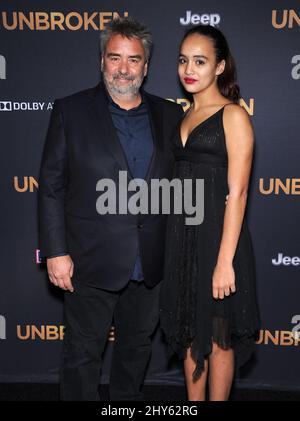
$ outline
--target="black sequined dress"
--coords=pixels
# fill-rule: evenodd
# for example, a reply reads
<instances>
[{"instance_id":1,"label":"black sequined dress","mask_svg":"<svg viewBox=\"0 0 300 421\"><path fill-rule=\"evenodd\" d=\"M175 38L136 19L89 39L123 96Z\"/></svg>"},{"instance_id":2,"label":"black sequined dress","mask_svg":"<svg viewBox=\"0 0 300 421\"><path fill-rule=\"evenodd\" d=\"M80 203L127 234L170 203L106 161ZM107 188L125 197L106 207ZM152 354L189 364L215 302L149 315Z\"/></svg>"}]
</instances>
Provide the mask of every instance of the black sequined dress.
<instances>
[{"instance_id":1,"label":"black sequined dress","mask_svg":"<svg viewBox=\"0 0 300 421\"><path fill-rule=\"evenodd\" d=\"M259 319L256 299L254 258L251 239L245 217L244 219L233 263L235 273L236 293L221 300L214 300L212 293L212 276L217 259L222 235L226 196L228 192L227 175L227 165L228 161L223 124L223 116L224 106L222 108L196 127L190 134L184 147L181 143L179 124L173 139L173 150L176 158L173 177L181 180L188 179L204 179L204 221L199 225L185 225L186 214L171 214L168 219L164 279L162 285L160 307L161 325L171 349L182 358L185 358L187 348L191 347L192 356L196 362L194 379L198 378L204 367L204 360L211 353L213 341L223 348L233 347L235 354L236 367L241 367L251 356L255 342L255 334L259 326Z\"/></svg>"}]
</instances>

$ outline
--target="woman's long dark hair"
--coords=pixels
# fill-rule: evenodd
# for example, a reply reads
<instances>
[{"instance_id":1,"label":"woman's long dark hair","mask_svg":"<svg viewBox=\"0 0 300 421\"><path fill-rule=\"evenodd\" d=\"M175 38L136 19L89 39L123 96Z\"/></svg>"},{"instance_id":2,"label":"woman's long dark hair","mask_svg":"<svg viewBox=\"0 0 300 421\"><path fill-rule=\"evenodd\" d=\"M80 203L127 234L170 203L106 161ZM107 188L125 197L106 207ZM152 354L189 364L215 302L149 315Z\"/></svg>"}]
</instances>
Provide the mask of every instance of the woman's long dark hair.
<instances>
[{"instance_id":1,"label":"woman's long dark hair","mask_svg":"<svg viewBox=\"0 0 300 421\"><path fill-rule=\"evenodd\" d=\"M240 100L240 89L237 83L237 73L235 64L234 59L231 53L226 39L222 32L218 29L212 26L208 25L198 25L188 30L183 38L182 43L189 36L195 34L206 36L212 40L214 46L216 57L217 64L218 63L223 60L225 60L225 68L223 73L217 77L217 83L221 94L232 101L236 103Z\"/></svg>"}]
</instances>

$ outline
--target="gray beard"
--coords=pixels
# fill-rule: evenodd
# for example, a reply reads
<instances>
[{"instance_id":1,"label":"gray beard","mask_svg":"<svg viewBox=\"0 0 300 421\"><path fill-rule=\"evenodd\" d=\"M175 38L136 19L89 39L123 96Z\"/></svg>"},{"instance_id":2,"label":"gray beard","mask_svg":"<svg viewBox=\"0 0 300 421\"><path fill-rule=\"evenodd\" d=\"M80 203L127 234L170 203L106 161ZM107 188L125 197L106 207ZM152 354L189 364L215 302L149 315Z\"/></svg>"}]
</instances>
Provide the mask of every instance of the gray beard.
<instances>
[{"instance_id":1,"label":"gray beard","mask_svg":"<svg viewBox=\"0 0 300 421\"><path fill-rule=\"evenodd\" d=\"M103 78L103 80L109 93L116 96L131 97L132 97L136 96L139 92L139 90L143 82L144 77L142 76L139 78L134 79L130 85L122 87L117 85L114 80L111 82L107 79L105 70L102 72Z\"/></svg>"}]
</instances>

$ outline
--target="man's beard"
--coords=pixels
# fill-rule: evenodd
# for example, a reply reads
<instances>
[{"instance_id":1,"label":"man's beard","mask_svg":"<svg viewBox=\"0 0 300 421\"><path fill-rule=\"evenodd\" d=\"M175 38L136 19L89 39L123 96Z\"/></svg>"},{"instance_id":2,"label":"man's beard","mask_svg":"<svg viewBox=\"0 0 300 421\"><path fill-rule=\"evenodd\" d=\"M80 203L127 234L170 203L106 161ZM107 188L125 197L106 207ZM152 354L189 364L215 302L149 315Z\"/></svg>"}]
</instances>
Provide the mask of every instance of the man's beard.
<instances>
[{"instance_id":1,"label":"man's beard","mask_svg":"<svg viewBox=\"0 0 300 421\"><path fill-rule=\"evenodd\" d=\"M125 96L135 96L137 95L142 84L144 78L143 73L135 77L131 76L128 74L124 74L117 72L109 76L107 74L104 67L102 73L104 82L109 92L118 96L120 95ZM133 82L126 86L122 86L118 85L118 79L122 78Z\"/></svg>"}]
</instances>

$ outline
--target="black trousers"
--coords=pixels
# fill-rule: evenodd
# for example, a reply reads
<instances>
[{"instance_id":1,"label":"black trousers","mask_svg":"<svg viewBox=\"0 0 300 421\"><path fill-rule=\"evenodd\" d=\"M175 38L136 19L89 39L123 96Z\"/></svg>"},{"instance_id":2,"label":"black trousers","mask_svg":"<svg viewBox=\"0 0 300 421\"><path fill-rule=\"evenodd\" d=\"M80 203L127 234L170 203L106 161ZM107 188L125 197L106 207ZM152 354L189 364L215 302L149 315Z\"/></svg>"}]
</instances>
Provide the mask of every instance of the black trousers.
<instances>
[{"instance_id":1,"label":"black trousers","mask_svg":"<svg viewBox=\"0 0 300 421\"><path fill-rule=\"evenodd\" d=\"M130 281L125 288L116 292L109 291L82 285L74 281L74 293L65 292L64 315L65 333L63 345L60 386L61 400L87 400L92 401L99 400L98 390L103 352L106 345L110 328L113 321L115 328L115 340L111 368L109 390L111 400L142 400L141 388L143 384L146 370L151 354L151 337L158 323L159 315L159 294L160 284L151 289L146 287L144 282Z\"/></svg>"}]
</instances>

